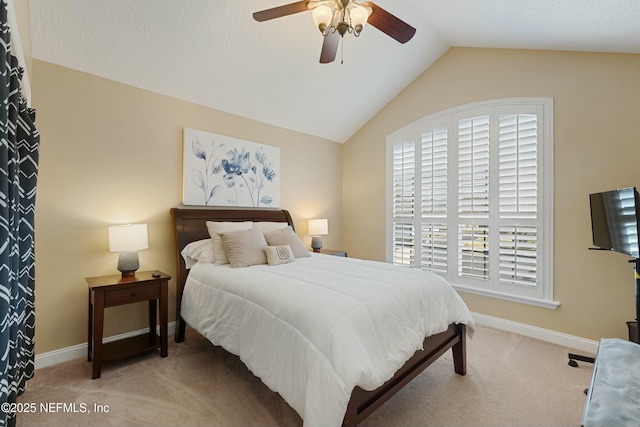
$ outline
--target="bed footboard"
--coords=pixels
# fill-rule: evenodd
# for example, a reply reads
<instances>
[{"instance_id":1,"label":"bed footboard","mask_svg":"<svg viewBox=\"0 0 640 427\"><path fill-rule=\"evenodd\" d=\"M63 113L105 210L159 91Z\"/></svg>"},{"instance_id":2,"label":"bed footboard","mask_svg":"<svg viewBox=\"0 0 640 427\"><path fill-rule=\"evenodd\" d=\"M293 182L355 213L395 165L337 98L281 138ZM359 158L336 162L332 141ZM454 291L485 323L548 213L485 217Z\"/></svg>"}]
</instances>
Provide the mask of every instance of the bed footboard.
<instances>
[{"instance_id":1,"label":"bed footboard","mask_svg":"<svg viewBox=\"0 0 640 427\"><path fill-rule=\"evenodd\" d=\"M366 391L358 387L353 390L343 423L343 427L354 427L378 408L448 350L452 348L455 372L460 375L466 375L466 325L460 324L451 324L446 331L426 338L423 344L423 349L416 352L396 373L392 378L376 390Z\"/></svg>"}]
</instances>

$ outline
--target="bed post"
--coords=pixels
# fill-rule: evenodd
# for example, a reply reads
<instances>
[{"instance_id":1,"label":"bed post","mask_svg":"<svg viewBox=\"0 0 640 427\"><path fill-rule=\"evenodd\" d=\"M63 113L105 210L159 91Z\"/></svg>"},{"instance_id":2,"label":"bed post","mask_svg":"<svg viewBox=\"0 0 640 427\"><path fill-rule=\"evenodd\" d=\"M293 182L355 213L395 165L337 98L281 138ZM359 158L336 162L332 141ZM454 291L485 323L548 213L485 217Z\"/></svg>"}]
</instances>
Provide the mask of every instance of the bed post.
<instances>
[{"instance_id":1,"label":"bed post","mask_svg":"<svg viewBox=\"0 0 640 427\"><path fill-rule=\"evenodd\" d=\"M179 343L184 341L185 337L186 323L182 317L178 315L176 321L177 326L176 327L174 338L176 343Z\"/></svg>"},{"instance_id":2,"label":"bed post","mask_svg":"<svg viewBox=\"0 0 640 427\"><path fill-rule=\"evenodd\" d=\"M184 231L182 220L179 209L173 208L171 210L172 219L174 223L175 245L177 255L176 258L176 270L177 274L176 287L176 327L174 335L175 343L183 342L185 338L186 323L180 314L182 295L187 273L185 263L180 254L182 246L185 244L179 240Z\"/></svg>"},{"instance_id":3,"label":"bed post","mask_svg":"<svg viewBox=\"0 0 640 427\"><path fill-rule=\"evenodd\" d=\"M454 361L454 369L456 373L463 376L466 375L466 324L456 324L456 333L459 337L459 341L452 348L453 357Z\"/></svg>"}]
</instances>

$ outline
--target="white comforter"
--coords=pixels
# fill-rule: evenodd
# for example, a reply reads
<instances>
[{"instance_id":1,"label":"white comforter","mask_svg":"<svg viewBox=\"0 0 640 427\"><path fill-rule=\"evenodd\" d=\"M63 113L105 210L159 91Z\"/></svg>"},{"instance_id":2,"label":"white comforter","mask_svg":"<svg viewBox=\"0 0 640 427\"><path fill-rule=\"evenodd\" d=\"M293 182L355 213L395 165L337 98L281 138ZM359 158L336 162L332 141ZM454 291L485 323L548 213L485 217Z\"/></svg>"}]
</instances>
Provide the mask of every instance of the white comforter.
<instances>
[{"instance_id":1,"label":"white comforter","mask_svg":"<svg viewBox=\"0 0 640 427\"><path fill-rule=\"evenodd\" d=\"M446 281L434 273L377 262L317 254L309 258L298 258L293 263L276 266L263 265L241 268L198 263L193 266L187 279L182 301L181 314L187 323L212 342L239 356L249 369L271 389L278 392L303 419L305 427L328 427L341 425L352 390L356 385L367 390L374 390L386 381L421 347L424 337L445 331L451 322L467 324L471 331L474 326L472 317L460 297Z\"/></svg>"}]
</instances>

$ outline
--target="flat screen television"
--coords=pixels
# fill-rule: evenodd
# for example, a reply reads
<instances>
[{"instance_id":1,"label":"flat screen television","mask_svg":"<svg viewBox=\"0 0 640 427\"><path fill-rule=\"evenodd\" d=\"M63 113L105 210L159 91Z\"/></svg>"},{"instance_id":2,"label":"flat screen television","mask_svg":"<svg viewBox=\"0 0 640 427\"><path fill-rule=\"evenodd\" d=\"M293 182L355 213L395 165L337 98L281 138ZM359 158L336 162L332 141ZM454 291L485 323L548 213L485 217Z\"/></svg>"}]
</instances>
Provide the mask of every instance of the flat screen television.
<instances>
[{"instance_id":1,"label":"flat screen television","mask_svg":"<svg viewBox=\"0 0 640 427\"><path fill-rule=\"evenodd\" d=\"M599 193L590 194L590 201L593 244L601 249L610 250L631 256L637 259L640 258L640 249L638 239L638 209L640 205L640 197L635 187L630 187Z\"/></svg>"}]
</instances>

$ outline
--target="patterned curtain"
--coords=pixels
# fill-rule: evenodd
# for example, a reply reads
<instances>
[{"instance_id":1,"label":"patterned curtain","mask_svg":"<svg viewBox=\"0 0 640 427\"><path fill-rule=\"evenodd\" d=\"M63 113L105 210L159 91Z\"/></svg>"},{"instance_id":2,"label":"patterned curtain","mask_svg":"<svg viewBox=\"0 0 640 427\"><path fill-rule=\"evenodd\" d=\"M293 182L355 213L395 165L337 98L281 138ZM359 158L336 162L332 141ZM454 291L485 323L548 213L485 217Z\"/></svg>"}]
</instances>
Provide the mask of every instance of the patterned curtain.
<instances>
[{"instance_id":1,"label":"patterned curtain","mask_svg":"<svg viewBox=\"0 0 640 427\"><path fill-rule=\"evenodd\" d=\"M39 135L34 125L35 111L28 106L20 91L21 69L16 58L10 54L10 36L6 0L2 0L0 8L0 51L2 62L0 66L0 403L15 403L16 397L25 390L27 380L34 375L34 332L35 322L34 299L35 294L34 215L38 161ZM14 426L16 421L15 414L2 410L0 414L0 426Z\"/></svg>"}]
</instances>

